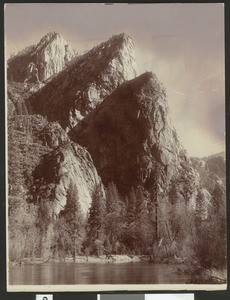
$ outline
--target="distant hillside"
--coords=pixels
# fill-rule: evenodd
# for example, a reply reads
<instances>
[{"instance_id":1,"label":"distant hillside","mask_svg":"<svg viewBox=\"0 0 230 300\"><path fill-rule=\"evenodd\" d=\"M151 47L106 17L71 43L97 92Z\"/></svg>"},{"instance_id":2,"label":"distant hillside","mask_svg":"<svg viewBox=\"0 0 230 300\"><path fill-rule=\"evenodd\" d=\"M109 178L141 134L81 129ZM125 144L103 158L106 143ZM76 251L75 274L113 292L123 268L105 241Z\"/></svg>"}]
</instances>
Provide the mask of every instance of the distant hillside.
<instances>
[{"instance_id":1,"label":"distant hillside","mask_svg":"<svg viewBox=\"0 0 230 300\"><path fill-rule=\"evenodd\" d=\"M208 157L204 157L203 160L206 161L207 164L210 171L216 174L223 180L227 179L226 178L226 156L225 152L220 152L222 153L215 154Z\"/></svg>"}]
</instances>

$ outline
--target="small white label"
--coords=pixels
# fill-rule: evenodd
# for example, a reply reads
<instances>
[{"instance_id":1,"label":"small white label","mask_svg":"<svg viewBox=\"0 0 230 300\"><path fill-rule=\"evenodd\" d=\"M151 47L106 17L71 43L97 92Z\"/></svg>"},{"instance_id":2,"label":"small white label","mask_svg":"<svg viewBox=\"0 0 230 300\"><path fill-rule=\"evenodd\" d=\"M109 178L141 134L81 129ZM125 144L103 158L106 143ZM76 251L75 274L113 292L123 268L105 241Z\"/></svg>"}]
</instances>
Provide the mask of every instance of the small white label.
<instances>
[{"instance_id":1,"label":"small white label","mask_svg":"<svg viewBox=\"0 0 230 300\"><path fill-rule=\"evenodd\" d=\"M47 295L36 295L36 300L53 300L53 295L49 295L51 294Z\"/></svg>"},{"instance_id":2,"label":"small white label","mask_svg":"<svg viewBox=\"0 0 230 300\"><path fill-rule=\"evenodd\" d=\"M145 300L194 300L194 294L145 294Z\"/></svg>"}]
</instances>

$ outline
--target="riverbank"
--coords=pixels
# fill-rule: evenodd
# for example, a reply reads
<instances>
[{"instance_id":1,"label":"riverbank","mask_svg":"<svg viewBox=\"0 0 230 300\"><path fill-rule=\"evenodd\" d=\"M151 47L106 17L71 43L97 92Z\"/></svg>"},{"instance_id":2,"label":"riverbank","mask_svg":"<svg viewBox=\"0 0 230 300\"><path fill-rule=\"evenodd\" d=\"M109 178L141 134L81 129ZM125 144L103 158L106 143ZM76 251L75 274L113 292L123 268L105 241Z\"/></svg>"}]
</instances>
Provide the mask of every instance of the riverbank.
<instances>
[{"instance_id":1,"label":"riverbank","mask_svg":"<svg viewBox=\"0 0 230 300\"><path fill-rule=\"evenodd\" d=\"M102 255L98 257L92 256L87 256L89 257L83 256L77 256L75 259L75 263L125 263L136 262L140 262L142 261L140 256L118 255L112 255L108 257L106 255ZM73 262L73 260L72 258L68 258L64 261L69 262Z\"/></svg>"},{"instance_id":2,"label":"riverbank","mask_svg":"<svg viewBox=\"0 0 230 300\"><path fill-rule=\"evenodd\" d=\"M109 263L121 263L140 262L147 261L147 258L142 256L132 255L110 255L109 257L105 255L102 255L98 257L94 256L81 256L79 255L75 257L75 261L72 257L60 258L56 259L52 258L47 260L45 260L41 258L27 259L23 259L22 261L18 262L10 262L10 265L15 265L36 264L42 264L49 261L52 262L64 262L71 263L69 262L80 263L104 263L102 264Z\"/></svg>"},{"instance_id":3,"label":"riverbank","mask_svg":"<svg viewBox=\"0 0 230 300\"><path fill-rule=\"evenodd\" d=\"M191 275L191 283L194 284L198 284L202 281L203 284L223 284L227 283L227 271L226 269L222 270L218 269L209 269L201 268L189 265L183 264L184 265L180 265L174 270L175 274L178 274Z\"/></svg>"},{"instance_id":4,"label":"riverbank","mask_svg":"<svg viewBox=\"0 0 230 300\"><path fill-rule=\"evenodd\" d=\"M192 283L195 284L199 283L201 277L204 284L223 284L227 283L227 270L215 270L217 269L208 270L204 269L199 272L196 273L196 272L192 274Z\"/></svg>"}]
</instances>

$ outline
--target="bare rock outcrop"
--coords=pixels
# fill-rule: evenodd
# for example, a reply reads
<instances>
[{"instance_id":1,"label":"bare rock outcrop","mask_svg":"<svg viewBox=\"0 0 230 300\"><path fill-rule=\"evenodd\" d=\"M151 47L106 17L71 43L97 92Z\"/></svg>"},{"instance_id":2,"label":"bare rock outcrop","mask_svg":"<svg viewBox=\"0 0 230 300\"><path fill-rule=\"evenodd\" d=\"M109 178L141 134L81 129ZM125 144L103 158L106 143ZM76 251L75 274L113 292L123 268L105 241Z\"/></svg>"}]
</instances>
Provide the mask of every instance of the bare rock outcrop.
<instances>
[{"instance_id":1,"label":"bare rock outcrop","mask_svg":"<svg viewBox=\"0 0 230 300\"><path fill-rule=\"evenodd\" d=\"M104 184L114 181L121 191L128 191L133 186L142 185L148 189L151 188L156 180L163 191L167 191L172 184L176 187L177 193L187 200L195 197L197 181L197 175L187 154L180 142L176 132L172 126L169 116L165 90L154 74L150 72L146 72L140 76L123 84L112 94L73 129L70 135L76 142L87 148L91 155Z\"/></svg>"},{"instance_id":2,"label":"bare rock outcrop","mask_svg":"<svg viewBox=\"0 0 230 300\"><path fill-rule=\"evenodd\" d=\"M26 82L43 82L50 78L53 75L58 73L65 68L70 61L75 57L75 52L69 43L65 41L63 37L58 33L54 32L50 32L42 38L38 44L27 48L17 54L8 60L7 76L9 80L13 81Z\"/></svg>"},{"instance_id":3,"label":"bare rock outcrop","mask_svg":"<svg viewBox=\"0 0 230 300\"><path fill-rule=\"evenodd\" d=\"M92 200L92 196L96 186L100 185L103 193L105 192L100 178L94 165L90 155L86 149L74 143L68 143L55 149L43 157L43 161L36 167L33 173L33 178L34 182L33 189L34 196L41 205L45 205L51 216L57 217L61 211L64 210L67 203L67 195L70 188L74 187L75 190L76 202L78 198L83 216L85 217L90 207Z\"/></svg>"},{"instance_id":4,"label":"bare rock outcrop","mask_svg":"<svg viewBox=\"0 0 230 300\"><path fill-rule=\"evenodd\" d=\"M76 57L69 67L64 70L56 77L39 91L30 98L28 102L33 113L39 114L47 116L50 121L57 121L61 124L63 128L72 128L109 95L121 84L125 81L132 79L136 76L136 67L134 55L134 46L131 38L123 33L115 36L91 50L83 55Z\"/></svg>"}]
</instances>

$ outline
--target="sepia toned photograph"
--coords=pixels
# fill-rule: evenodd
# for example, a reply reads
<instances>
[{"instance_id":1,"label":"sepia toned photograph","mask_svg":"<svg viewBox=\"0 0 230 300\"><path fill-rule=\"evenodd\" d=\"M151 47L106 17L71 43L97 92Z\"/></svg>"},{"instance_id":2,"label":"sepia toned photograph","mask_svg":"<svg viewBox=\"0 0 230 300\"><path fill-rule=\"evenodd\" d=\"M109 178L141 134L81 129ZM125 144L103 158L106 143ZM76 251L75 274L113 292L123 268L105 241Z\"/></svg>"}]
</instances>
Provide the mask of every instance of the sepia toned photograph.
<instances>
[{"instance_id":1,"label":"sepia toned photograph","mask_svg":"<svg viewBox=\"0 0 230 300\"><path fill-rule=\"evenodd\" d=\"M66 291L183 289L225 289L227 281L226 172L225 137L225 72L224 49L224 5L219 3L161 4L80 4L13 3L5 5L5 83L6 106L7 200L7 291L37 291L41 290Z\"/></svg>"}]
</instances>

